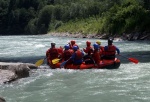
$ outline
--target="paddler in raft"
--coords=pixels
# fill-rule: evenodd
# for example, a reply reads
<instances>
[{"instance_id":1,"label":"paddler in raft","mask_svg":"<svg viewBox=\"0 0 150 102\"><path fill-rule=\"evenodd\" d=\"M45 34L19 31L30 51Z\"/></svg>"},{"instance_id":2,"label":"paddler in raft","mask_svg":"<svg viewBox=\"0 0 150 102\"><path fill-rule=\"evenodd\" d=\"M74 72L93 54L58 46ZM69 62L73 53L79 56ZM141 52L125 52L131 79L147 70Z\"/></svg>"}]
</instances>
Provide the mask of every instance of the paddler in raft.
<instances>
[{"instance_id":1,"label":"paddler in raft","mask_svg":"<svg viewBox=\"0 0 150 102\"><path fill-rule=\"evenodd\" d=\"M79 46L77 45L75 40L71 40L70 43L68 43L70 47L70 49L73 49L73 46L77 46L79 50Z\"/></svg>"},{"instance_id":2,"label":"paddler in raft","mask_svg":"<svg viewBox=\"0 0 150 102\"><path fill-rule=\"evenodd\" d=\"M102 51L104 51L104 46L101 45L101 41L99 40L98 40L95 42L99 45L99 49Z\"/></svg>"},{"instance_id":3,"label":"paddler in raft","mask_svg":"<svg viewBox=\"0 0 150 102\"><path fill-rule=\"evenodd\" d=\"M94 62L92 57L93 51L93 47L91 46L91 42L90 41L86 41L86 46L88 47L84 48L83 47L83 51L84 51L86 55L83 57L85 64L93 64Z\"/></svg>"},{"instance_id":4,"label":"paddler in raft","mask_svg":"<svg viewBox=\"0 0 150 102\"><path fill-rule=\"evenodd\" d=\"M112 44L113 42L113 38L109 38L108 41L108 45L104 47L104 53L102 54L104 54L102 58L102 59L106 59L110 60L115 59L116 55L116 51L118 55L120 54L120 50L114 45Z\"/></svg>"},{"instance_id":5,"label":"paddler in raft","mask_svg":"<svg viewBox=\"0 0 150 102\"><path fill-rule=\"evenodd\" d=\"M54 64L52 62L53 59L56 59L60 58L60 57L62 53L61 48L56 48L55 46L56 44L55 43L51 43L51 48L49 48L46 52L47 64L51 66L53 69Z\"/></svg>"},{"instance_id":6,"label":"paddler in raft","mask_svg":"<svg viewBox=\"0 0 150 102\"><path fill-rule=\"evenodd\" d=\"M93 45L94 49L92 57L93 58L95 62L94 61L95 66L99 66L101 58L102 57L100 57L102 53L101 49L100 49L98 44L96 43L94 44Z\"/></svg>"},{"instance_id":7,"label":"paddler in raft","mask_svg":"<svg viewBox=\"0 0 150 102\"><path fill-rule=\"evenodd\" d=\"M71 64L73 63L71 59L68 61L67 60L71 57L74 52L72 48L71 50L70 47L68 44L64 46L64 50L62 56L62 62L65 61L66 61L68 62L64 65Z\"/></svg>"},{"instance_id":8,"label":"paddler in raft","mask_svg":"<svg viewBox=\"0 0 150 102\"><path fill-rule=\"evenodd\" d=\"M70 61L71 59L74 65L78 65L82 64L83 60L84 53L80 50L78 46L73 46L73 48L74 52L70 58Z\"/></svg>"}]
</instances>

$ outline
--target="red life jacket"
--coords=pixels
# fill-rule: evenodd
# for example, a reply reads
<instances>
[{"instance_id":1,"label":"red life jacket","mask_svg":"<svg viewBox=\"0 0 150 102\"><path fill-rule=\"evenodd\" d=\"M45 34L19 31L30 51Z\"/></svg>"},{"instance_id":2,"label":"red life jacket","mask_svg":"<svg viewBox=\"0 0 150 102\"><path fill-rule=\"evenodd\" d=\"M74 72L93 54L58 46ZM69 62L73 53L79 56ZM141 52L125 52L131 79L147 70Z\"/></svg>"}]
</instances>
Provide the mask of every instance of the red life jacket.
<instances>
[{"instance_id":1,"label":"red life jacket","mask_svg":"<svg viewBox=\"0 0 150 102\"><path fill-rule=\"evenodd\" d=\"M87 46L85 50L84 48L84 52L87 53L92 53L93 51L93 50L92 46Z\"/></svg>"},{"instance_id":2,"label":"red life jacket","mask_svg":"<svg viewBox=\"0 0 150 102\"><path fill-rule=\"evenodd\" d=\"M50 60L52 60L56 58L58 58L59 53L58 52L57 48L50 48L50 52L49 50L50 56Z\"/></svg>"},{"instance_id":3,"label":"red life jacket","mask_svg":"<svg viewBox=\"0 0 150 102\"><path fill-rule=\"evenodd\" d=\"M104 46L100 46L100 53L101 55L105 55L105 53Z\"/></svg>"},{"instance_id":4,"label":"red life jacket","mask_svg":"<svg viewBox=\"0 0 150 102\"><path fill-rule=\"evenodd\" d=\"M75 59L78 60L83 58L83 55L81 51L79 50L78 49L75 53Z\"/></svg>"},{"instance_id":5,"label":"red life jacket","mask_svg":"<svg viewBox=\"0 0 150 102\"><path fill-rule=\"evenodd\" d=\"M113 45L109 45L107 50L104 51L106 52L104 52L106 56L114 56L116 52L116 47Z\"/></svg>"},{"instance_id":6,"label":"red life jacket","mask_svg":"<svg viewBox=\"0 0 150 102\"><path fill-rule=\"evenodd\" d=\"M59 54L62 54L63 52L63 48L61 47L59 48L57 48Z\"/></svg>"},{"instance_id":7,"label":"red life jacket","mask_svg":"<svg viewBox=\"0 0 150 102\"><path fill-rule=\"evenodd\" d=\"M65 50L63 56L63 57L65 61L69 59L73 53L73 50L69 49L70 50Z\"/></svg>"}]
</instances>

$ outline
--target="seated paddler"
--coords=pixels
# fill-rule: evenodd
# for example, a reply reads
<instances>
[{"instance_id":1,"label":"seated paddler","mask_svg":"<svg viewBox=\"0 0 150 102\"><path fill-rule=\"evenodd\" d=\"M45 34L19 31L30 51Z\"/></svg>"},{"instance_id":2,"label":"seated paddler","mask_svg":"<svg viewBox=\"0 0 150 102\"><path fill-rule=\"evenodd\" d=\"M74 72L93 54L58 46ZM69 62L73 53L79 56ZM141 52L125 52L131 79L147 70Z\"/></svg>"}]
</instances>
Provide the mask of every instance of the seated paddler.
<instances>
[{"instance_id":1,"label":"seated paddler","mask_svg":"<svg viewBox=\"0 0 150 102\"><path fill-rule=\"evenodd\" d=\"M56 44L55 43L51 43L51 48L48 49L46 53L47 60L47 64L52 65L53 65L52 60L54 59L58 59L60 55L59 56L59 51L58 50L55 46Z\"/></svg>"},{"instance_id":2,"label":"seated paddler","mask_svg":"<svg viewBox=\"0 0 150 102\"><path fill-rule=\"evenodd\" d=\"M83 50L82 52L78 47L79 46L73 46L74 53L73 54L70 59L71 59L74 65L78 65L82 64L83 60L84 52L83 54Z\"/></svg>"},{"instance_id":3,"label":"seated paddler","mask_svg":"<svg viewBox=\"0 0 150 102\"><path fill-rule=\"evenodd\" d=\"M94 50L94 51L92 56L95 62L93 63L97 66L99 66L99 64L101 59L100 55L101 57L101 50L98 44L97 43L93 44Z\"/></svg>"},{"instance_id":4,"label":"seated paddler","mask_svg":"<svg viewBox=\"0 0 150 102\"><path fill-rule=\"evenodd\" d=\"M62 61L66 61L67 60L71 57L74 52L71 48L70 50L70 46L68 44L64 46L64 50L62 56ZM67 62L65 65L70 64L73 62L70 60L68 61Z\"/></svg>"},{"instance_id":5,"label":"seated paddler","mask_svg":"<svg viewBox=\"0 0 150 102\"><path fill-rule=\"evenodd\" d=\"M104 56L101 58L110 60L115 59L116 55L117 52L118 56L120 54L120 50L114 45L113 44L113 38L109 38L108 41L108 45L104 47Z\"/></svg>"},{"instance_id":6,"label":"seated paddler","mask_svg":"<svg viewBox=\"0 0 150 102\"><path fill-rule=\"evenodd\" d=\"M93 47L91 46L91 42L90 41L86 41L86 46L88 47L84 48L83 47L83 51L85 52L86 55L83 57L85 63L88 64L92 64L93 62L92 53L93 55Z\"/></svg>"}]
</instances>

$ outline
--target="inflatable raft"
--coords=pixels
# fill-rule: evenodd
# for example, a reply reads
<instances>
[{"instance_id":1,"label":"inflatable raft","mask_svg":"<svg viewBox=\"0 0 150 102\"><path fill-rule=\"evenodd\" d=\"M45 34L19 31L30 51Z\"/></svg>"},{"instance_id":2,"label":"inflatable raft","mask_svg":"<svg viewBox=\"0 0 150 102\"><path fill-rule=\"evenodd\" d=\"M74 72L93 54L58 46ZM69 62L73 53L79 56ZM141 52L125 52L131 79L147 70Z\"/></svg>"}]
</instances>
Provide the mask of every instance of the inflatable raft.
<instances>
[{"instance_id":1,"label":"inflatable raft","mask_svg":"<svg viewBox=\"0 0 150 102\"><path fill-rule=\"evenodd\" d=\"M81 65L77 65L71 64L64 65L64 68L67 69L115 69L119 68L120 64L120 60L117 58L113 59L115 60L102 60L100 61L98 66L94 64L87 64L83 62ZM62 63L63 62L59 62L55 64L49 64L50 67L54 69L57 68L62 68L60 67ZM51 62L50 60L49 63Z\"/></svg>"}]
</instances>

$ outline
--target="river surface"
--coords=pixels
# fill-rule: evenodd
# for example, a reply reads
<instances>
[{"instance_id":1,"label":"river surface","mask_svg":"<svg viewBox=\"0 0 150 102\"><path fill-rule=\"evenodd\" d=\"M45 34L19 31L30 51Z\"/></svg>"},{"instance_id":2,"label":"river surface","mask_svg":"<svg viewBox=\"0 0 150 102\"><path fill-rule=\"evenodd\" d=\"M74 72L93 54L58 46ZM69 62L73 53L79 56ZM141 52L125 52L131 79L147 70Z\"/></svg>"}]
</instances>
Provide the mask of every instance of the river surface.
<instances>
[{"instance_id":1,"label":"river surface","mask_svg":"<svg viewBox=\"0 0 150 102\"><path fill-rule=\"evenodd\" d=\"M139 60L139 64L135 64L131 62L126 58L119 56L121 63L119 69L110 70L104 69L94 69L80 70L58 69L51 69L46 65L46 61L39 69L31 70L30 77L20 79L17 81L10 84L0 84L0 96L5 98L7 102L150 102L150 42L146 41L138 41L134 42L124 41L114 41L114 44L121 50L121 55L125 56L129 58L135 58ZM97 39L68 38L64 37L53 37L49 35L31 35L27 36L0 36L0 62L17 62L34 63L40 59L44 58L46 50L50 47L50 42L55 42L57 47L66 45L70 40L76 40L76 44L77 43L81 49L87 46L85 42L88 40L94 43ZM101 40L103 46L107 45L107 40Z\"/></svg>"}]
</instances>

